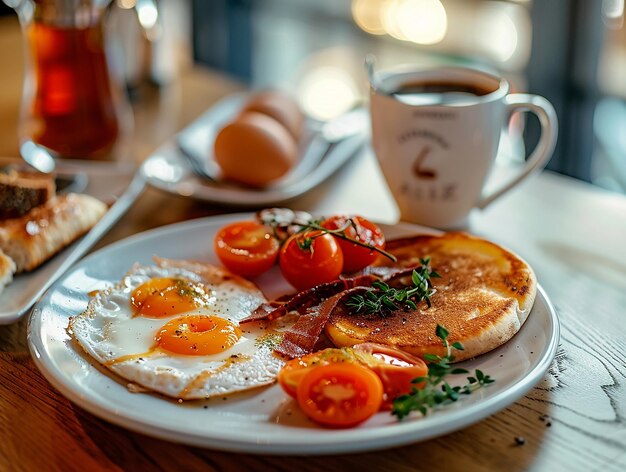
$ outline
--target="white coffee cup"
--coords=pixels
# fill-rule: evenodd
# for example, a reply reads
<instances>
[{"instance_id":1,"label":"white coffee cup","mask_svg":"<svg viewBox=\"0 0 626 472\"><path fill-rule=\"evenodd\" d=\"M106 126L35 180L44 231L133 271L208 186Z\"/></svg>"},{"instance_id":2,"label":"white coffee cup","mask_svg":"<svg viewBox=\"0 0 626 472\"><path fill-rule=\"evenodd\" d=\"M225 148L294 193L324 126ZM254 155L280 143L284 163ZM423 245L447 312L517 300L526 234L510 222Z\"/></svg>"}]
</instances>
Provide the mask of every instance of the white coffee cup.
<instances>
[{"instance_id":1,"label":"white coffee cup","mask_svg":"<svg viewBox=\"0 0 626 472\"><path fill-rule=\"evenodd\" d=\"M504 78L469 68L447 67L424 70L395 70L370 74L370 101L373 147L382 171L400 210L402 220L445 229L460 227L466 224L469 213L474 208L484 208L531 174L543 168L551 156L557 140L557 118L553 107L544 97L527 94L509 94L509 84ZM514 111L531 111L538 116L541 126L541 136L533 152L514 177L489 194L484 194L484 187L497 155L501 131Z\"/></svg>"}]
</instances>

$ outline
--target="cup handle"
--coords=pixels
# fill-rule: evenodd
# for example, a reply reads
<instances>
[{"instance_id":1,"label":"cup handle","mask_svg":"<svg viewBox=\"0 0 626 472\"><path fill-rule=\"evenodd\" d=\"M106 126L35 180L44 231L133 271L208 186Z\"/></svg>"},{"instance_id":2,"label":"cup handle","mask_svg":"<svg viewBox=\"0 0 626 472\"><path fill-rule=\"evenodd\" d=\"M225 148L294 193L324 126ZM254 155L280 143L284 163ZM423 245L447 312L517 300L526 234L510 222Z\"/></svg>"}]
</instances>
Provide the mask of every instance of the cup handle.
<instances>
[{"instance_id":1,"label":"cup handle","mask_svg":"<svg viewBox=\"0 0 626 472\"><path fill-rule=\"evenodd\" d=\"M540 96L528 94L510 94L504 98L509 118L516 111L530 111L538 117L541 125L541 136L534 150L517 175L488 195L483 195L477 205L478 208L483 209L495 200L533 173L542 169L550 158L555 148L558 132L558 122L555 110L548 100Z\"/></svg>"}]
</instances>

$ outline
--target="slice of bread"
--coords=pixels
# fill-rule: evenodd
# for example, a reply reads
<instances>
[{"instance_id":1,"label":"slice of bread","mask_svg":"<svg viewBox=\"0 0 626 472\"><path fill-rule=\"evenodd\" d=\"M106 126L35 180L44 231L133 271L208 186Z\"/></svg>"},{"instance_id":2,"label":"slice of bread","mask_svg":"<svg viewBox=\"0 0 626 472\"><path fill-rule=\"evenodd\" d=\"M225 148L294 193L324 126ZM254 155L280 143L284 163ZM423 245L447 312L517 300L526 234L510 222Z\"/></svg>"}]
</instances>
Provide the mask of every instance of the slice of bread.
<instances>
[{"instance_id":1,"label":"slice of bread","mask_svg":"<svg viewBox=\"0 0 626 472\"><path fill-rule=\"evenodd\" d=\"M45 203L55 195L55 183L52 175L28 171L10 169L0 173L0 219L19 217L27 213L32 209Z\"/></svg>"},{"instance_id":2,"label":"slice of bread","mask_svg":"<svg viewBox=\"0 0 626 472\"><path fill-rule=\"evenodd\" d=\"M3 291L4 287L10 283L13 279L13 275L16 270L16 266L12 259L5 254L1 249L0 251L0 293Z\"/></svg>"},{"instance_id":3,"label":"slice of bread","mask_svg":"<svg viewBox=\"0 0 626 472\"><path fill-rule=\"evenodd\" d=\"M16 263L17 273L34 269L63 248L91 229L104 214L107 210L107 205L90 196L82 194L64 194L50 199L43 205L34 208L28 213L21 217L0 221L0 249L10 257Z\"/></svg>"},{"instance_id":4,"label":"slice of bread","mask_svg":"<svg viewBox=\"0 0 626 472\"><path fill-rule=\"evenodd\" d=\"M398 264L404 267L420 266L420 258L431 257L431 267L443 277L431 279L436 292L431 298L432 306L428 307L425 302L420 302L416 310L399 309L385 314L356 314L343 304L333 312L326 327L326 333L336 346L349 346L364 342L374 342L393 346L420 357L427 353L445 355L441 341L434 333L438 323L450 331L449 343L460 341L466 350L454 352L457 361L474 357L487 352L505 343L518 332L531 310L536 294L537 282L532 268L517 255L491 242L462 233L449 233L439 236L425 235L389 241L386 249L398 257ZM384 261L379 259L378 264L385 265Z\"/></svg>"}]
</instances>

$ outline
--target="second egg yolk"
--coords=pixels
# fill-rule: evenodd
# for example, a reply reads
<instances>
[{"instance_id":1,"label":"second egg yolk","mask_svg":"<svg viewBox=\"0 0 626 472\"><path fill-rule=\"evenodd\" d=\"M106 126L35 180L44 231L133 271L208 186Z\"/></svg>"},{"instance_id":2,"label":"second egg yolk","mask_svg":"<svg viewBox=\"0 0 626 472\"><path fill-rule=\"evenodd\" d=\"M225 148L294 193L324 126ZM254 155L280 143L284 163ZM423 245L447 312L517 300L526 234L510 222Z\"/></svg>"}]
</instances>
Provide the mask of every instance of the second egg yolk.
<instances>
[{"instance_id":1,"label":"second egg yolk","mask_svg":"<svg viewBox=\"0 0 626 472\"><path fill-rule=\"evenodd\" d=\"M155 340L162 349L179 354L188 355L208 355L220 353L236 344L242 333L238 326L227 320L216 316L194 315L186 315L172 320L165 324L157 333Z\"/></svg>"}]
</instances>

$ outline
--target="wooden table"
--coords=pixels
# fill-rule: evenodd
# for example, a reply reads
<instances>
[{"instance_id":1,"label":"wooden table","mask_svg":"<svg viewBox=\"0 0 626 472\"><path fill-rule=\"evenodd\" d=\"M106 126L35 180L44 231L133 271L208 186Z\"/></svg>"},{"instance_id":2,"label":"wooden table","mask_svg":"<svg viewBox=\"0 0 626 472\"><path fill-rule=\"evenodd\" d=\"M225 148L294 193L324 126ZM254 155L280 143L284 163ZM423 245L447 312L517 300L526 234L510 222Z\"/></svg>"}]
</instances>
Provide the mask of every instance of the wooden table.
<instances>
[{"instance_id":1,"label":"wooden table","mask_svg":"<svg viewBox=\"0 0 626 472\"><path fill-rule=\"evenodd\" d=\"M0 469L5 470L343 470L371 470L520 471L626 471L626 198L573 180L545 172L509 194L482 213L472 215L470 231L512 248L530 262L560 315L562 334L557 357L545 378L521 400L480 423L438 439L382 452L330 457L290 458L226 453L183 446L132 433L102 421L76 407L54 390L36 369L26 347L26 321L0 328ZM138 159L143 158L169 135L193 119L218 98L240 87L220 76L194 68L162 92L161 97L136 106ZM365 151L322 186L294 202L291 207L325 213L343 211L358 213L386 222L395 222L399 214L377 170L372 151ZM223 208L178 198L148 189L98 246L105 245L137 232L181 220L226 212ZM7 101L0 110L0 122L11 124L16 99ZM6 127L0 130L4 154L18 152L10 143L14 136ZM20 84L19 80L10 77L2 83ZM516 444L515 437L525 437L524 445ZM15 54L14 63L18 69L21 58Z\"/></svg>"}]
</instances>

